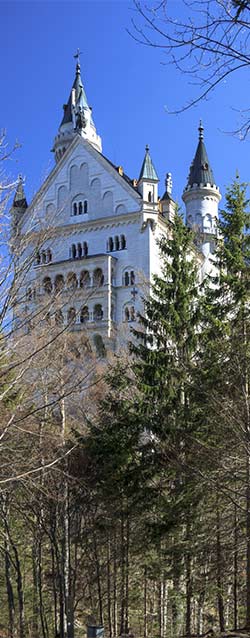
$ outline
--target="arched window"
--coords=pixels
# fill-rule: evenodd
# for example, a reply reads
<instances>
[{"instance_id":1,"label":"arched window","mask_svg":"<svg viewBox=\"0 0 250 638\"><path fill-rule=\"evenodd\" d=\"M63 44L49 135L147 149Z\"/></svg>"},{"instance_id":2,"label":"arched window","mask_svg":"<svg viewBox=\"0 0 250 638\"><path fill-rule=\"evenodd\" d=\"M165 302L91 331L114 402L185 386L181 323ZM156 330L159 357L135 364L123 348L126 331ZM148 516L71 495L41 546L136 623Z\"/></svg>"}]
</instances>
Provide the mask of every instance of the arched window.
<instances>
[{"instance_id":1,"label":"arched window","mask_svg":"<svg viewBox=\"0 0 250 638\"><path fill-rule=\"evenodd\" d=\"M96 268L93 275L93 285L96 286L102 286L104 282L104 276L101 268Z\"/></svg>"},{"instance_id":2,"label":"arched window","mask_svg":"<svg viewBox=\"0 0 250 638\"><path fill-rule=\"evenodd\" d=\"M85 258L88 254L88 245L86 241L84 241L83 244L83 255Z\"/></svg>"},{"instance_id":3,"label":"arched window","mask_svg":"<svg viewBox=\"0 0 250 638\"><path fill-rule=\"evenodd\" d=\"M127 323L130 319L130 314L129 309L126 305L124 313L124 319Z\"/></svg>"},{"instance_id":4,"label":"arched window","mask_svg":"<svg viewBox=\"0 0 250 638\"><path fill-rule=\"evenodd\" d=\"M130 282L129 272L127 270L124 274L124 284L125 286L129 286Z\"/></svg>"},{"instance_id":5,"label":"arched window","mask_svg":"<svg viewBox=\"0 0 250 638\"><path fill-rule=\"evenodd\" d=\"M67 317L68 321L68 323L75 323L76 319L76 313L75 308L71 307L68 311Z\"/></svg>"},{"instance_id":6,"label":"arched window","mask_svg":"<svg viewBox=\"0 0 250 638\"><path fill-rule=\"evenodd\" d=\"M43 288L45 293L47 294L51 294L52 290L52 283L50 277L45 277L43 281Z\"/></svg>"},{"instance_id":7,"label":"arched window","mask_svg":"<svg viewBox=\"0 0 250 638\"><path fill-rule=\"evenodd\" d=\"M115 236L114 245L115 243L115 249L117 252L120 248L120 244L119 237L117 236Z\"/></svg>"},{"instance_id":8,"label":"arched window","mask_svg":"<svg viewBox=\"0 0 250 638\"><path fill-rule=\"evenodd\" d=\"M76 247L76 245L74 244L72 244L71 251L71 255L73 259L75 259L77 254Z\"/></svg>"},{"instance_id":9,"label":"arched window","mask_svg":"<svg viewBox=\"0 0 250 638\"><path fill-rule=\"evenodd\" d=\"M93 315L94 321L99 321L103 319L103 310L101 304L96 304L94 307Z\"/></svg>"},{"instance_id":10,"label":"arched window","mask_svg":"<svg viewBox=\"0 0 250 638\"><path fill-rule=\"evenodd\" d=\"M85 306L81 309L80 316L80 323L84 323L89 320L89 311L87 306Z\"/></svg>"},{"instance_id":11,"label":"arched window","mask_svg":"<svg viewBox=\"0 0 250 638\"><path fill-rule=\"evenodd\" d=\"M82 248L81 243L78 243L77 246L77 257L80 258L82 257Z\"/></svg>"},{"instance_id":12,"label":"arched window","mask_svg":"<svg viewBox=\"0 0 250 638\"><path fill-rule=\"evenodd\" d=\"M125 249L126 247L126 239L124 235L121 235L120 240L120 246L121 250Z\"/></svg>"},{"instance_id":13,"label":"arched window","mask_svg":"<svg viewBox=\"0 0 250 638\"><path fill-rule=\"evenodd\" d=\"M41 258L42 256L42 263L46 263L46 253L44 249L42 252Z\"/></svg>"},{"instance_id":14,"label":"arched window","mask_svg":"<svg viewBox=\"0 0 250 638\"><path fill-rule=\"evenodd\" d=\"M134 285L135 281L135 276L134 271L131 271L130 274L130 284L133 285Z\"/></svg>"},{"instance_id":15,"label":"arched window","mask_svg":"<svg viewBox=\"0 0 250 638\"><path fill-rule=\"evenodd\" d=\"M85 270L80 273L80 288L86 288L90 286L90 275L88 271L86 270Z\"/></svg>"},{"instance_id":16,"label":"arched window","mask_svg":"<svg viewBox=\"0 0 250 638\"><path fill-rule=\"evenodd\" d=\"M135 310L134 306L131 306L130 313L130 317L131 321L135 321L136 317L135 314Z\"/></svg>"},{"instance_id":17,"label":"arched window","mask_svg":"<svg viewBox=\"0 0 250 638\"><path fill-rule=\"evenodd\" d=\"M64 289L64 278L62 274L57 274L55 278L54 283L55 292L57 293Z\"/></svg>"},{"instance_id":18,"label":"arched window","mask_svg":"<svg viewBox=\"0 0 250 638\"><path fill-rule=\"evenodd\" d=\"M77 215L77 204L75 201L73 204L73 215Z\"/></svg>"},{"instance_id":19,"label":"arched window","mask_svg":"<svg viewBox=\"0 0 250 638\"><path fill-rule=\"evenodd\" d=\"M64 319L63 314L61 310L57 310L55 313L55 321L56 325L62 325L64 323Z\"/></svg>"},{"instance_id":20,"label":"arched window","mask_svg":"<svg viewBox=\"0 0 250 638\"><path fill-rule=\"evenodd\" d=\"M84 214L87 214L88 212L88 204L87 200L84 200Z\"/></svg>"},{"instance_id":21,"label":"arched window","mask_svg":"<svg viewBox=\"0 0 250 638\"><path fill-rule=\"evenodd\" d=\"M74 290L76 289L78 284L76 274L72 272L70 272L67 276L67 286L70 290Z\"/></svg>"},{"instance_id":22,"label":"arched window","mask_svg":"<svg viewBox=\"0 0 250 638\"><path fill-rule=\"evenodd\" d=\"M148 202L152 202L152 193L150 190L148 193Z\"/></svg>"},{"instance_id":23,"label":"arched window","mask_svg":"<svg viewBox=\"0 0 250 638\"><path fill-rule=\"evenodd\" d=\"M78 213L79 215L82 214L83 210L82 201L80 201L78 205Z\"/></svg>"},{"instance_id":24,"label":"arched window","mask_svg":"<svg viewBox=\"0 0 250 638\"><path fill-rule=\"evenodd\" d=\"M114 247L114 243L112 237L110 237L108 241L108 251L111 252L113 251Z\"/></svg>"},{"instance_id":25,"label":"arched window","mask_svg":"<svg viewBox=\"0 0 250 638\"><path fill-rule=\"evenodd\" d=\"M49 247L47 250L47 261L48 263L52 261L52 253Z\"/></svg>"}]
</instances>

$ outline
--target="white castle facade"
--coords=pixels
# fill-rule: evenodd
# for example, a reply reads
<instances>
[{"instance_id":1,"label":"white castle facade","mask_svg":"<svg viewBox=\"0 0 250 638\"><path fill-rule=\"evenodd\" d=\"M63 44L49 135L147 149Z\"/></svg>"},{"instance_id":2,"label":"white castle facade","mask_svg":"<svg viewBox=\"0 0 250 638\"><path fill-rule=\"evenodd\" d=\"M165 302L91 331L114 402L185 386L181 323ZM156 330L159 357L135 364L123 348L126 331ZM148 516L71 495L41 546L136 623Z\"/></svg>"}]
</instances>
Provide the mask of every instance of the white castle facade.
<instances>
[{"instance_id":1,"label":"white castle facade","mask_svg":"<svg viewBox=\"0 0 250 638\"><path fill-rule=\"evenodd\" d=\"M172 184L171 175L167 175L164 194L159 198L158 189L159 181L147 146L138 180L131 180L125 175L121 166L116 166L102 154L101 139L96 130L81 78L80 64L78 59L75 79L54 144L55 166L28 207L21 178L18 185L12 208L13 226L18 235L28 237L25 258L31 256L32 264L22 284L18 312L30 315L42 299L47 299L51 321L63 326L69 324L74 331L86 331L91 339L97 337L108 347L115 348L118 337L123 328L136 321L137 312L142 310L142 298L153 274L160 272L159 252L157 242L160 236L169 232L169 225L175 213L175 204L171 195ZM217 232L218 206L221 195L215 183L203 140L203 129L200 124L197 151L191 167L187 185L183 193L187 224L195 229L199 237L199 260L203 273L209 268L212 245ZM39 227L48 230L40 241Z\"/></svg>"}]
</instances>

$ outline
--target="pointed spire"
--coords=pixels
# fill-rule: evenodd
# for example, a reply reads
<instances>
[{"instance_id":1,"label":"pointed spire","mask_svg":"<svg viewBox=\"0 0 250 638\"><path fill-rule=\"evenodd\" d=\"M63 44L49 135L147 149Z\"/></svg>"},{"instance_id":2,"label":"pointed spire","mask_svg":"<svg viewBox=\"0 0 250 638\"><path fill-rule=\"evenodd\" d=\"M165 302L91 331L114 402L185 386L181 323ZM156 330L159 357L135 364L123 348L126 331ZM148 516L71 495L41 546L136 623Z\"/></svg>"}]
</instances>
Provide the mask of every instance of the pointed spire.
<instances>
[{"instance_id":1,"label":"pointed spire","mask_svg":"<svg viewBox=\"0 0 250 638\"><path fill-rule=\"evenodd\" d=\"M150 146L146 145L145 150L145 155L141 169L139 179L138 181L145 179L151 181L159 181L157 174L150 156L149 151L149 147Z\"/></svg>"},{"instance_id":2,"label":"pointed spire","mask_svg":"<svg viewBox=\"0 0 250 638\"><path fill-rule=\"evenodd\" d=\"M203 140L204 138L204 130L201 120L198 128L199 134L199 139L197 148L195 156L193 161L191 165L188 180L188 186L192 186L195 184L200 185L205 185L207 184L214 185L215 183L212 169L209 162L205 145Z\"/></svg>"},{"instance_id":3,"label":"pointed spire","mask_svg":"<svg viewBox=\"0 0 250 638\"><path fill-rule=\"evenodd\" d=\"M18 208L24 212L28 206L24 190L24 181L21 175L18 176L18 181L15 194L14 196L12 208Z\"/></svg>"},{"instance_id":4,"label":"pointed spire","mask_svg":"<svg viewBox=\"0 0 250 638\"><path fill-rule=\"evenodd\" d=\"M102 151L102 144L100 136L97 133L92 116L92 110L88 103L81 76L80 57L80 52L78 48L76 56L76 66L75 77L68 101L64 106L64 114L57 134L54 141L53 150L57 163L61 158L77 134L89 142L94 148L100 152Z\"/></svg>"},{"instance_id":5,"label":"pointed spire","mask_svg":"<svg viewBox=\"0 0 250 638\"><path fill-rule=\"evenodd\" d=\"M68 123L73 122L73 107L78 110L79 106L82 109L89 109L88 103L81 76L81 70L80 63L79 54L77 54L76 73L75 78L69 98L67 104L64 105L64 115L60 125L61 126Z\"/></svg>"}]
</instances>

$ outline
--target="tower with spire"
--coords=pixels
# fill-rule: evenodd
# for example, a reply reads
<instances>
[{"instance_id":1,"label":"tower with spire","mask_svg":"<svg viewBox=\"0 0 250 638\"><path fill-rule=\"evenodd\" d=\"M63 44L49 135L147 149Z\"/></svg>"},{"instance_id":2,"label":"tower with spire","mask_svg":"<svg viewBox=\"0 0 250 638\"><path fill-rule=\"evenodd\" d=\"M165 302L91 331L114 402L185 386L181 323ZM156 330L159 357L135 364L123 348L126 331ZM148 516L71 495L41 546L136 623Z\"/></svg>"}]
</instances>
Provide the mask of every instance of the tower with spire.
<instances>
[{"instance_id":1,"label":"tower with spire","mask_svg":"<svg viewBox=\"0 0 250 638\"><path fill-rule=\"evenodd\" d=\"M92 114L92 110L88 103L84 87L81 76L80 57L79 51L74 57L77 58L75 79L67 102L63 107L64 112L62 120L60 124L59 129L54 141L53 149L56 161L58 162L77 133L85 139L95 148L101 152L102 148L101 138L97 133Z\"/></svg>"},{"instance_id":2,"label":"tower with spire","mask_svg":"<svg viewBox=\"0 0 250 638\"><path fill-rule=\"evenodd\" d=\"M21 175L19 175L15 193L11 209L10 211L11 215L12 237L16 236L22 218L28 206L24 190L24 181Z\"/></svg>"},{"instance_id":3,"label":"tower with spire","mask_svg":"<svg viewBox=\"0 0 250 638\"><path fill-rule=\"evenodd\" d=\"M182 196L186 209L186 223L191 228L201 237L201 250L206 257L211 249L211 243L217 234L218 210L218 206L221 199L219 188L216 184L211 166L208 157L204 141L204 129L201 121L199 127L199 138L195 156L190 168L187 184L183 192Z\"/></svg>"},{"instance_id":4,"label":"tower with spire","mask_svg":"<svg viewBox=\"0 0 250 638\"><path fill-rule=\"evenodd\" d=\"M144 203L146 207L152 209L152 205L158 208L158 187L159 179L157 174L149 152L149 147L150 146L146 145L145 150L145 154L140 173L138 181L138 191L141 195Z\"/></svg>"}]
</instances>

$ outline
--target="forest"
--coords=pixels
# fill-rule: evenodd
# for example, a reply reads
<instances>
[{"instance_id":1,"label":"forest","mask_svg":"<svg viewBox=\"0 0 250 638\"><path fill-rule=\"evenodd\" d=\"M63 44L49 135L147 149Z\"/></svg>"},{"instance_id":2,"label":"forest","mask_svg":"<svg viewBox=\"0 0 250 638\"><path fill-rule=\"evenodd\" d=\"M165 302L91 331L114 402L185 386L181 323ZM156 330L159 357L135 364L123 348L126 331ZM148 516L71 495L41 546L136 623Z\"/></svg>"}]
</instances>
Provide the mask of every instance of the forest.
<instances>
[{"instance_id":1,"label":"forest","mask_svg":"<svg viewBox=\"0 0 250 638\"><path fill-rule=\"evenodd\" d=\"M86 334L73 332L71 324L57 325L50 320L63 302L61 291L38 302L32 314L26 314L18 328L11 319L17 303L20 283L32 266L33 256L25 259L25 244L30 237L20 238L7 213L7 199L12 191L11 184L2 182L1 230L0 451L0 635L11 638L79 638L86 635L86 626L104 627L105 637L130 636L149 638L171 638L210 635L239 630L250 631L250 493L249 312L250 218L247 188L237 176L227 191L225 210L221 210L218 237L214 250L215 275L201 281L197 242L177 209L174 221L168 223L168 237L160 241L162 276L154 278L149 295L144 298L144 308L130 334L128 347L123 346L114 353L93 351ZM48 227L37 232L37 248L41 247L48 236Z\"/></svg>"}]
</instances>

